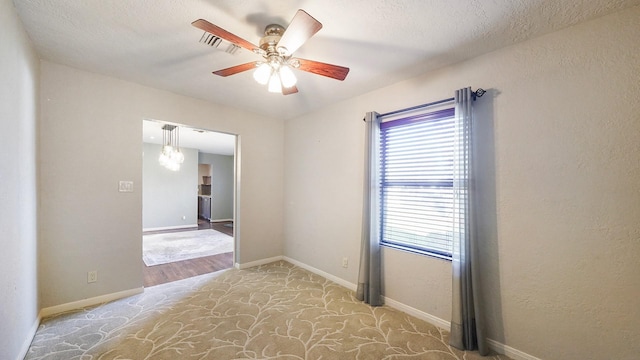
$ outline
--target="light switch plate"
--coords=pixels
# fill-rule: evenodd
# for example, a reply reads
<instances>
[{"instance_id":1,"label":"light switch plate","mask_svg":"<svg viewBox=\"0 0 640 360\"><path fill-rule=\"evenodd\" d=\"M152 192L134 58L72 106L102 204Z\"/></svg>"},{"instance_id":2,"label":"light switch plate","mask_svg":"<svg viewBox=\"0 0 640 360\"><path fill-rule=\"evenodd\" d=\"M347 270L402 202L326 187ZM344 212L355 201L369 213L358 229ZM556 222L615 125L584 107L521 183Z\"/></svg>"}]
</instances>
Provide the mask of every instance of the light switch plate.
<instances>
[{"instance_id":1,"label":"light switch plate","mask_svg":"<svg viewBox=\"0 0 640 360\"><path fill-rule=\"evenodd\" d=\"M119 181L119 192L133 192L133 181Z\"/></svg>"}]
</instances>

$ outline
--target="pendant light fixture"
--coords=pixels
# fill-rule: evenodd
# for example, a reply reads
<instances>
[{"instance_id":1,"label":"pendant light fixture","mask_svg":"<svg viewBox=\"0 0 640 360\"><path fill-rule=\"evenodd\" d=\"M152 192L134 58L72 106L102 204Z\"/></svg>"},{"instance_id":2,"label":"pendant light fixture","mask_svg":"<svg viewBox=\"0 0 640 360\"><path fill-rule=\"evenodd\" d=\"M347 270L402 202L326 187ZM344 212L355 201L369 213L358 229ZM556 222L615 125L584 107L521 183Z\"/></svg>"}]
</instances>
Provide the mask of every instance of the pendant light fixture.
<instances>
[{"instance_id":1,"label":"pendant light fixture","mask_svg":"<svg viewBox=\"0 0 640 360\"><path fill-rule=\"evenodd\" d=\"M172 171L177 171L180 169L180 165L184 162L184 156L179 147L179 127L167 124L162 127L163 133L163 144L162 151L159 158L159 163L166 168Z\"/></svg>"}]
</instances>

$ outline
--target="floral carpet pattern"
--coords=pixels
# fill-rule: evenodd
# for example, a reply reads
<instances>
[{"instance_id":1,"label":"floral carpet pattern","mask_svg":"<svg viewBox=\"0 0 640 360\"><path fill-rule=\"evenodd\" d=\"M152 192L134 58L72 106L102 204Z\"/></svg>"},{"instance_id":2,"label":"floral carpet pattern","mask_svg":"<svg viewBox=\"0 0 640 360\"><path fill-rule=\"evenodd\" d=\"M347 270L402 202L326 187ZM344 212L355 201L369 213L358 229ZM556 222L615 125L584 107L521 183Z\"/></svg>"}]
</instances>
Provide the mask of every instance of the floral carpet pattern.
<instances>
[{"instance_id":1,"label":"floral carpet pattern","mask_svg":"<svg viewBox=\"0 0 640 360\"><path fill-rule=\"evenodd\" d=\"M87 360L110 359L280 359L286 360L337 359L509 359L502 355L482 357L475 352L462 352L448 346L448 332L388 307L371 307L356 300L352 291L289 263L281 261L245 270L232 269L147 288L142 294L74 312L69 312L45 319L40 326L25 359L76 359Z\"/></svg>"}]
</instances>

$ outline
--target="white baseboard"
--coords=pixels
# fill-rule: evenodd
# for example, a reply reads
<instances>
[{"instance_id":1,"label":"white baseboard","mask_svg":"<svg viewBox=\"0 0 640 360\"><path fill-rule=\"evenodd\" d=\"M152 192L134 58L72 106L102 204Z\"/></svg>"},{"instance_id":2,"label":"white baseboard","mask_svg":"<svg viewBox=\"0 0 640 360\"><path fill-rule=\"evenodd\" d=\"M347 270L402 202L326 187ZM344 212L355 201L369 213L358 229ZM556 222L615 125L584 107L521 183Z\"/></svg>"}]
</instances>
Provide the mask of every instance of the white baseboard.
<instances>
[{"instance_id":1,"label":"white baseboard","mask_svg":"<svg viewBox=\"0 0 640 360\"><path fill-rule=\"evenodd\" d=\"M23 360L26 356L34 337L39 326L42 318L39 314L35 319L34 323L30 329L20 350L19 355L16 359L17 360Z\"/></svg>"},{"instance_id":2,"label":"white baseboard","mask_svg":"<svg viewBox=\"0 0 640 360\"><path fill-rule=\"evenodd\" d=\"M398 301L383 296L384 304L390 307L425 321L433 325L443 329L450 329L450 322L425 312L407 305Z\"/></svg>"},{"instance_id":3,"label":"white baseboard","mask_svg":"<svg viewBox=\"0 0 640 360\"><path fill-rule=\"evenodd\" d=\"M275 256L277 257L273 257L259 260L241 264L240 263L236 263L235 262L234 267L238 269L244 269L248 268L262 265L278 261L283 260L284 256Z\"/></svg>"},{"instance_id":4,"label":"white baseboard","mask_svg":"<svg viewBox=\"0 0 640 360\"><path fill-rule=\"evenodd\" d=\"M42 318L68 311L75 310L112 301L144 292L144 286L139 288L136 288L119 292L109 294L77 301L41 309L39 317Z\"/></svg>"},{"instance_id":5,"label":"white baseboard","mask_svg":"<svg viewBox=\"0 0 640 360\"><path fill-rule=\"evenodd\" d=\"M383 297L385 305L406 313L417 318L425 321L433 325L448 331L451 327L450 322L397 301L387 297ZM502 354L507 356L514 360L542 360L538 358L506 345L492 339L487 339L487 344L490 349L499 354Z\"/></svg>"},{"instance_id":6,"label":"white baseboard","mask_svg":"<svg viewBox=\"0 0 640 360\"><path fill-rule=\"evenodd\" d=\"M143 234L144 232L155 231L172 230L183 229L187 229L198 228L198 224L187 224L185 225L169 226L165 227L147 228L143 228Z\"/></svg>"},{"instance_id":7,"label":"white baseboard","mask_svg":"<svg viewBox=\"0 0 640 360\"><path fill-rule=\"evenodd\" d=\"M400 302L387 297L383 297L384 304L390 307L403 312L432 324L441 328L447 329L450 328L450 322L404 304ZM304 269L323 277L353 291L357 291L357 284L352 283L316 268L288 257L284 256L282 259Z\"/></svg>"},{"instance_id":8,"label":"white baseboard","mask_svg":"<svg viewBox=\"0 0 640 360\"><path fill-rule=\"evenodd\" d=\"M235 221L231 218L227 219L211 219L208 221L213 222L220 222Z\"/></svg>"},{"instance_id":9,"label":"white baseboard","mask_svg":"<svg viewBox=\"0 0 640 360\"><path fill-rule=\"evenodd\" d=\"M288 257L284 256L283 259L284 260L304 269L316 274L336 283L353 291L357 291L357 285L349 282L345 280L333 275L311 266Z\"/></svg>"},{"instance_id":10,"label":"white baseboard","mask_svg":"<svg viewBox=\"0 0 640 360\"><path fill-rule=\"evenodd\" d=\"M514 360L541 360L541 359L523 352L514 348L501 343L497 341L491 339L487 339L487 343L490 349L498 353L503 354L509 357Z\"/></svg>"}]
</instances>

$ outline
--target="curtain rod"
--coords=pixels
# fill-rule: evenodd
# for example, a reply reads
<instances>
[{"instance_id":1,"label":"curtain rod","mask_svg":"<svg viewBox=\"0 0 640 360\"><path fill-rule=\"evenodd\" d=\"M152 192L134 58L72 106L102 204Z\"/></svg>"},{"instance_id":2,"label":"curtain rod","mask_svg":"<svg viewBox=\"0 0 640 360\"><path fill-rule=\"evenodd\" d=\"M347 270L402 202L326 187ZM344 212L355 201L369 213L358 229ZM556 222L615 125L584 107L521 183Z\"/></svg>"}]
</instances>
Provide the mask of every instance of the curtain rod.
<instances>
[{"instance_id":1,"label":"curtain rod","mask_svg":"<svg viewBox=\"0 0 640 360\"><path fill-rule=\"evenodd\" d=\"M394 111L378 115L380 116L378 117L383 117L400 113L414 110L422 108L436 105L452 101L456 98L449 98L447 99L441 100L429 103L419 105L407 108Z\"/></svg>"},{"instance_id":2,"label":"curtain rod","mask_svg":"<svg viewBox=\"0 0 640 360\"><path fill-rule=\"evenodd\" d=\"M447 99L441 100L429 103L419 105L399 110L394 111L379 115L379 117L383 117L400 113L414 110L422 108L436 105L452 101L456 98L449 98ZM472 92L472 97L474 101L479 97L481 97L487 92L483 89L479 87L476 91Z\"/></svg>"}]
</instances>

